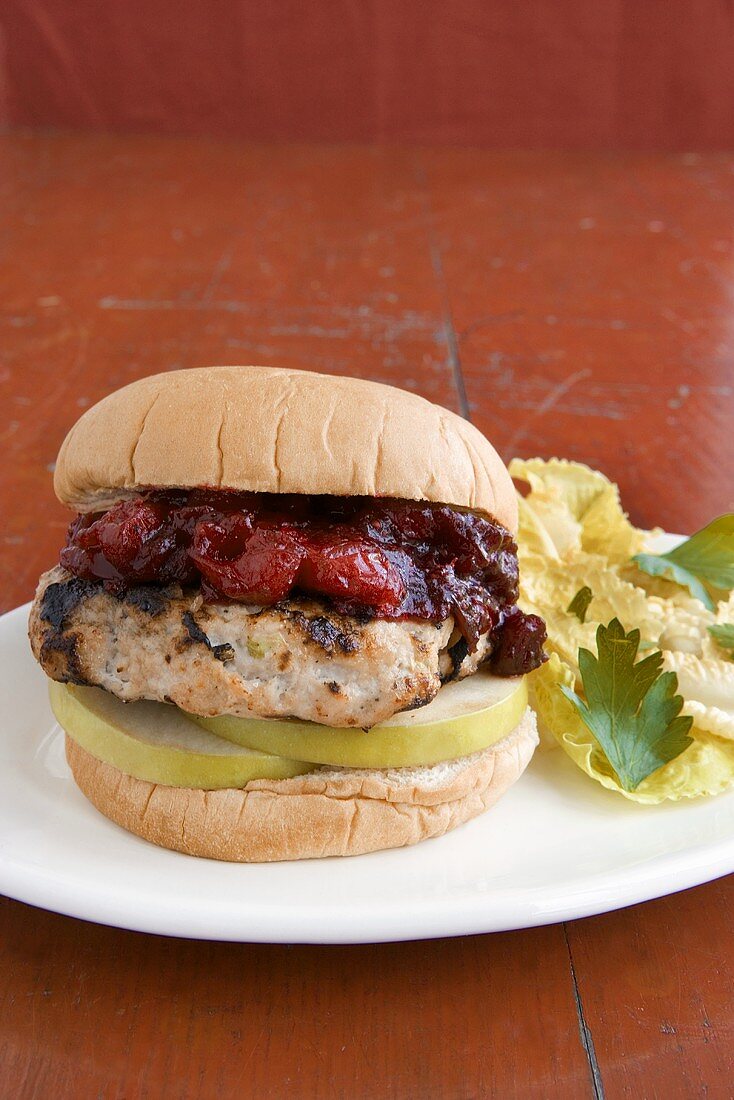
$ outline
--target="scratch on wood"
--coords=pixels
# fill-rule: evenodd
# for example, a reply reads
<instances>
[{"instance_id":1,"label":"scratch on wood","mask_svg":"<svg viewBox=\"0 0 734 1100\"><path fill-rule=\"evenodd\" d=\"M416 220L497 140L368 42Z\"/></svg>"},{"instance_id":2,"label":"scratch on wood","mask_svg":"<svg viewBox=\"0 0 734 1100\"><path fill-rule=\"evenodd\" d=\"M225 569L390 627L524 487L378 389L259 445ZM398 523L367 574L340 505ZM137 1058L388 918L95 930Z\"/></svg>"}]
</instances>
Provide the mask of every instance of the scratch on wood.
<instances>
[{"instance_id":1,"label":"scratch on wood","mask_svg":"<svg viewBox=\"0 0 734 1100\"><path fill-rule=\"evenodd\" d=\"M231 264L236 244L242 234L240 233L236 237L222 253L214 268L208 283L201 297L201 303L205 305L210 302L219 285L224 274L229 268Z\"/></svg>"},{"instance_id":2,"label":"scratch on wood","mask_svg":"<svg viewBox=\"0 0 734 1100\"><path fill-rule=\"evenodd\" d=\"M246 302L217 300L183 301L168 299L123 299L109 296L98 300L98 307L102 310L242 313L259 319L266 334L272 336L312 336L337 339L360 337L393 342L405 336L426 337L434 334L438 323L437 316L412 310L404 310L390 314L380 312L367 305L352 307L314 308L258 307Z\"/></svg>"},{"instance_id":3,"label":"scratch on wood","mask_svg":"<svg viewBox=\"0 0 734 1100\"><path fill-rule=\"evenodd\" d=\"M537 323L541 321L547 325L554 326L560 325L568 327L609 329L616 331L623 331L637 327L622 318L593 318L581 316L569 315L560 316L553 314L547 314L541 317L534 315L528 315L524 310L515 310L502 313L484 315L476 319L463 330L460 335L462 339L483 328L515 323L520 321L526 323Z\"/></svg>"},{"instance_id":4,"label":"scratch on wood","mask_svg":"<svg viewBox=\"0 0 734 1100\"><path fill-rule=\"evenodd\" d=\"M520 424L507 443L504 449L508 455L514 453L518 445L528 435L530 426L533 422L553 409L565 394L569 392L577 382L591 375L590 369L584 368L575 372L554 386L545 399L538 405L536 410Z\"/></svg>"}]
</instances>

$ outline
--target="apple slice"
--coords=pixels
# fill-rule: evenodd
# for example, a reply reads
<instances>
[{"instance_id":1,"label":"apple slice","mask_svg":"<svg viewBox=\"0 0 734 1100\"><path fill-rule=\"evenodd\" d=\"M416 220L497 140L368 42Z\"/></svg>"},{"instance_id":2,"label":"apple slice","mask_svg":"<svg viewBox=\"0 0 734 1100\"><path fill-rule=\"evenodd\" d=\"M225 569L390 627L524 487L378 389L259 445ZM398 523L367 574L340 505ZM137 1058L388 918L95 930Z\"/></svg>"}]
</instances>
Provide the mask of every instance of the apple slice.
<instances>
[{"instance_id":1,"label":"apple slice","mask_svg":"<svg viewBox=\"0 0 734 1100\"><path fill-rule=\"evenodd\" d=\"M488 747L508 734L519 722L527 706L528 698L525 677L499 678L483 671L464 680L444 686L432 702L421 709L401 713L369 730L338 728L297 720L253 719L225 715L211 718L190 715L196 723L212 733L240 745L294 759L316 763L359 768L379 768L424 766L463 756Z\"/></svg>"},{"instance_id":2,"label":"apple slice","mask_svg":"<svg viewBox=\"0 0 734 1100\"><path fill-rule=\"evenodd\" d=\"M172 705L145 701L125 703L99 688L72 686L49 681L51 707L59 723L79 745L94 756L137 778L169 786L205 789L240 788L252 779L284 779L310 771L309 764L236 745L202 729Z\"/></svg>"}]
</instances>

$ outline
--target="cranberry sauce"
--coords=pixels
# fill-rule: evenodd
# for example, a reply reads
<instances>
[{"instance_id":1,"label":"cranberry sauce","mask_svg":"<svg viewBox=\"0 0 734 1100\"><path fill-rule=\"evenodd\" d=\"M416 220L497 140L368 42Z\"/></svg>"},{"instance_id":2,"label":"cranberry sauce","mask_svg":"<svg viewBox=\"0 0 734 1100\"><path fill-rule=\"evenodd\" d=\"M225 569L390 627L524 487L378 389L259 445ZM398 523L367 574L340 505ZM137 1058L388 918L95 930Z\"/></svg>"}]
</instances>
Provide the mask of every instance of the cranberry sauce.
<instances>
[{"instance_id":1,"label":"cranberry sauce","mask_svg":"<svg viewBox=\"0 0 734 1100\"><path fill-rule=\"evenodd\" d=\"M109 591L119 593L138 583L200 585L205 601L235 600L265 606L278 603L294 591L326 596L338 612L393 620L414 617L439 623L451 614L472 652L480 635L492 630L492 667L500 676L528 672L542 662L545 631L542 621L517 609L518 573L516 546L510 534L497 523L441 505L359 497L295 496L196 490L146 493L99 514L80 516L71 524L60 563L76 576L100 580Z\"/></svg>"}]
</instances>

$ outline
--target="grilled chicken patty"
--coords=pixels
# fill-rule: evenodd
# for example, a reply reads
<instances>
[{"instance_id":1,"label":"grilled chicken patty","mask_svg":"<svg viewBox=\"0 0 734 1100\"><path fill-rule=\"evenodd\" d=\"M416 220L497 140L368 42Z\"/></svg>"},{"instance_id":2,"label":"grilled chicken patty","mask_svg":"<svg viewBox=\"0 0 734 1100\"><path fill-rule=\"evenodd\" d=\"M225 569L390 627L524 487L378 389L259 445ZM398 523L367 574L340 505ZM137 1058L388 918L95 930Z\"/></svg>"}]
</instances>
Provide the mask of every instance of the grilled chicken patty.
<instances>
[{"instance_id":1,"label":"grilled chicken patty","mask_svg":"<svg viewBox=\"0 0 734 1100\"><path fill-rule=\"evenodd\" d=\"M491 648L486 634L471 655L450 618L437 625L416 619L397 621L358 618L334 612L318 599L298 598L260 610L240 604L204 604L198 591L138 585L119 597L106 592L100 584L81 579L58 567L42 575L30 615L29 632L33 652L49 677L58 681L100 686L126 701L148 699L171 702L193 714L275 718L294 717L338 727L370 727L400 711L427 704L447 679L461 678L474 672Z\"/></svg>"}]
</instances>

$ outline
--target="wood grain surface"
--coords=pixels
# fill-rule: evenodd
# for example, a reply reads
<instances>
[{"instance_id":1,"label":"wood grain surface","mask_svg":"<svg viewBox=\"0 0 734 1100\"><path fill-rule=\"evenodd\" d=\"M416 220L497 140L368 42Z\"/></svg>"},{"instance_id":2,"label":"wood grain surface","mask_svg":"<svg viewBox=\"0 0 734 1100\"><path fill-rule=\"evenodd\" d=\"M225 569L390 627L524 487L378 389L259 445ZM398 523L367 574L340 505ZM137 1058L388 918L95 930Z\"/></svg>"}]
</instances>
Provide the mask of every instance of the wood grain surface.
<instances>
[{"instance_id":1,"label":"wood grain surface","mask_svg":"<svg viewBox=\"0 0 734 1100\"><path fill-rule=\"evenodd\" d=\"M80 411L109 390L154 370L219 362L260 362L369 377L405 386L470 415L507 457L560 454L590 462L618 480L634 521L686 532L734 503L733 157L723 156L607 156L237 145L206 140L15 135L0 136L0 353L3 547L0 592L4 610L31 598L37 575L55 559L67 517L53 499L50 474L59 442ZM734 944L731 879L580 923L501 935L377 947L274 947L187 942L101 928L4 900L0 905L0 1095L27 1097L591 1097L731 1097L734 1066Z\"/></svg>"}]
</instances>

